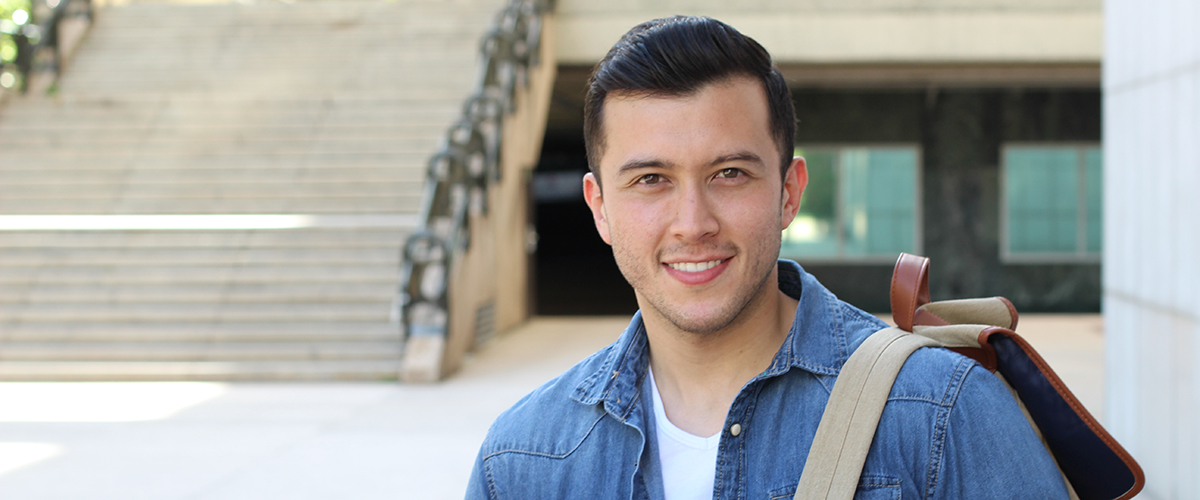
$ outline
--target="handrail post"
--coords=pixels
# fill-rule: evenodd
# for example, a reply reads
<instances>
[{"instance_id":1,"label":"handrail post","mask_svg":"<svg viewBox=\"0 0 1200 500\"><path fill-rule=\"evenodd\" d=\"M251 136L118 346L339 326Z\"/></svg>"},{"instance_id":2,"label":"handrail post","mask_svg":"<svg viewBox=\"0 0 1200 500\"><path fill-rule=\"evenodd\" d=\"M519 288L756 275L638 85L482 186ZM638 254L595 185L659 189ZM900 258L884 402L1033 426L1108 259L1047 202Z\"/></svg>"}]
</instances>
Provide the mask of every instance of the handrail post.
<instances>
[{"instance_id":1,"label":"handrail post","mask_svg":"<svg viewBox=\"0 0 1200 500\"><path fill-rule=\"evenodd\" d=\"M544 46L544 17L551 12L551 0L512 0L497 15L480 44L480 56L474 89L464 104L461 116L445 134L440 147L431 157L417 230L408 239L401 254L403 267L392 314L406 348L400 379L412 382L436 381L455 369L462 352L474 342L457 332L489 321L481 316L495 313L495 285L498 262L495 257L496 231L509 231L513 228L492 228L501 218L492 220L496 195L492 192L503 182L522 182L521 176L504 176L504 124L517 110L518 91L528 89L532 68L547 61L540 56ZM455 283L463 283L464 266L476 273L491 273L482 286L477 282L455 289ZM520 241L526 241L525 224L520 224ZM479 227L473 220L485 221L486 227ZM487 304L487 292L493 295Z\"/></svg>"}]
</instances>

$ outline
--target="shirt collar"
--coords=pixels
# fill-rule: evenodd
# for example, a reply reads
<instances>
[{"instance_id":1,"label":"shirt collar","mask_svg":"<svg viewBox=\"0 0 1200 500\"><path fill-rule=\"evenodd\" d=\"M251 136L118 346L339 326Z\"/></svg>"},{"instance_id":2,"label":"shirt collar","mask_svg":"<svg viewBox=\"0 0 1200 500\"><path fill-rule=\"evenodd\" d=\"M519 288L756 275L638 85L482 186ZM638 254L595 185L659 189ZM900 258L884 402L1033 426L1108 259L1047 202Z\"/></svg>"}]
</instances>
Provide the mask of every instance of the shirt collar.
<instances>
[{"instance_id":1,"label":"shirt collar","mask_svg":"<svg viewBox=\"0 0 1200 500\"><path fill-rule=\"evenodd\" d=\"M778 376L794 367L819 375L836 375L849 354L841 302L812 276L806 272L796 262L780 259L778 263L779 289L799 301L795 317L786 339L770 365L756 380ZM648 342L640 310L617 341L609 348L600 368L578 385L572 396L573 400L589 405L603 401L607 411L623 421L628 415L648 366Z\"/></svg>"},{"instance_id":2,"label":"shirt collar","mask_svg":"<svg viewBox=\"0 0 1200 500\"><path fill-rule=\"evenodd\" d=\"M781 290L799 302L788 337L770 366L759 378L771 377L782 373L793 367L800 368L818 375L836 375L848 356L847 339L841 302L810 274L806 272L795 262L788 260L779 260L779 286Z\"/></svg>"},{"instance_id":3,"label":"shirt collar","mask_svg":"<svg viewBox=\"0 0 1200 500\"><path fill-rule=\"evenodd\" d=\"M630 323L615 343L606 349L607 353L601 363L600 368L579 384L571 397L575 401L588 405L593 405L601 401L605 403L606 411L623 421L627 418L641 382L648 370L648 340L640 310L633 317Z\"/></svg>"}]
</instances>

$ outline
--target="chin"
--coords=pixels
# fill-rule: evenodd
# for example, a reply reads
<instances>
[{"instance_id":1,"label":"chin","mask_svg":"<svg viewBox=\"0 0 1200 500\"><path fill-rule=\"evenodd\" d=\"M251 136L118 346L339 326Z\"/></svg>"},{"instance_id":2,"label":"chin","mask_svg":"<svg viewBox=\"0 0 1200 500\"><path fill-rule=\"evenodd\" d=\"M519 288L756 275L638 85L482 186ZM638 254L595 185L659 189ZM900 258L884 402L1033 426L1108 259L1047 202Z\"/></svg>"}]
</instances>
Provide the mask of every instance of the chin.
<instances>
[{"instance_id":1,"label":"chin","mask_svg":"<svg viewBox=\"0 0 1200 500\"><path fill-rule=\"evenodd\" d=\"M732 322L715 322L701 323L695 322L682 324L671 321L679 331L697 335L710 335L722 330Z\"/></svg>"},{"instance_id":2,"label":"chin","mask_svg":"<svg viewBox=\"0 0 1200 500\"><path fill-rule=\"evenodd\" d=\"M716 311L716 307L707 309L701 313L695 314L676 308L672 310L665 310L661 308L655 307L656 311L664 318L681 331L700 335L713 333L722 330L735 322L742 308L733 308L726 304L723 311Z\"/></svg>"}]
</instances>

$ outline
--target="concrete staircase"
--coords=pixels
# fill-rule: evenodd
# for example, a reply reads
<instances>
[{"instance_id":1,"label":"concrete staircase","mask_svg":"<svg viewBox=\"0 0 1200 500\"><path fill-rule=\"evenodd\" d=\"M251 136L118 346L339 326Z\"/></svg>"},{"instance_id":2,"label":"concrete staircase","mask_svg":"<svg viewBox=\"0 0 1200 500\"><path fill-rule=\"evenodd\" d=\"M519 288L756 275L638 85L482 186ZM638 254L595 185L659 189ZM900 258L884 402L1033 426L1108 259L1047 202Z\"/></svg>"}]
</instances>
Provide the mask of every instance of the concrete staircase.
<instances>
[{"instance_id":1,"label":"concrete staircase","mask_svg":"<svg viewBox=\"0 0 1200 500\"><path fill-rule=\"evenodd\" d=\"M54 94L12 100L0 109L0 380L133 379L284 380L395 379L401 362L401 337L389 316L398 278L400 245L415 223L427 159L458 112L473 83L479 42L501 0L418 1L397 0L236 4L132 3L104 8ZM194 229L163 229L181 223Z\"/></svg>"}]
</instances>

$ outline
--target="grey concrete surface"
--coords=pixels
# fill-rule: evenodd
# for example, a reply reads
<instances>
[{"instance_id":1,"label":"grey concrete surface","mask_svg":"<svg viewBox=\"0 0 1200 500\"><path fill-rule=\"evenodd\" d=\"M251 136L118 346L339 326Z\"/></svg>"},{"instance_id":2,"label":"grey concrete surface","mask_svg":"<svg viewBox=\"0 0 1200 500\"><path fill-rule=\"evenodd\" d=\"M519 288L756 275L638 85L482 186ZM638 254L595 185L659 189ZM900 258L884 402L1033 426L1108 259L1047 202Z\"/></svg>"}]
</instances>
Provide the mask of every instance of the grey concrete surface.
<instances>
[{"instance_id":1,"label":"grey concrete surface","mask_svg":"<svg viewBox=\"0 0 1200 500\"><path fill-rule=\"evenodd\" d=\"M202 500L233 499L460 499L477 449L494 417L533 388L616 338L628 318L537 318L526 325L495 340L473 355L466 367L450 380L434 385L401 385L390 383L264 384L185 382L71 383L0 383L0 498L11 500L40 499ZM1099 315L1025 316L1020 329L1091 408L1100 409L1103 338Z\"/></svg>"}]
</instances>

